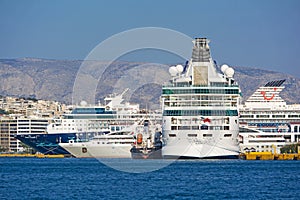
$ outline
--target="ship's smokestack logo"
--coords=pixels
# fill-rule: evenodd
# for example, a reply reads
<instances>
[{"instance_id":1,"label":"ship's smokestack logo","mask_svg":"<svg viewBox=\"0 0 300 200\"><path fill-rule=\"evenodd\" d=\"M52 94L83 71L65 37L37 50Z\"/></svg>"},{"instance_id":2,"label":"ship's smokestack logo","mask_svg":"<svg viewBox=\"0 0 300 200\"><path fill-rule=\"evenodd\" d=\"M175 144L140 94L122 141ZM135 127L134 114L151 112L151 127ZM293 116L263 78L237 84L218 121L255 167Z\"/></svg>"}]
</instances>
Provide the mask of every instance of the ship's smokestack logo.
<instances>
[{"instance_id":1,"label":"ship's smokestack logo","mask_svg":"<svg viewBox=\"0 0 300 200\"><path fill-rule=\"evenodd\" d=\"M275 96L274 92L271 97L267 97L266 95L266 91L262 91L260 92L264 98L264 100L270 101L273 100L273 99ZM276 89L278 88L273 88L274 91L278 90Z\"/></svg>"}]
</instances>

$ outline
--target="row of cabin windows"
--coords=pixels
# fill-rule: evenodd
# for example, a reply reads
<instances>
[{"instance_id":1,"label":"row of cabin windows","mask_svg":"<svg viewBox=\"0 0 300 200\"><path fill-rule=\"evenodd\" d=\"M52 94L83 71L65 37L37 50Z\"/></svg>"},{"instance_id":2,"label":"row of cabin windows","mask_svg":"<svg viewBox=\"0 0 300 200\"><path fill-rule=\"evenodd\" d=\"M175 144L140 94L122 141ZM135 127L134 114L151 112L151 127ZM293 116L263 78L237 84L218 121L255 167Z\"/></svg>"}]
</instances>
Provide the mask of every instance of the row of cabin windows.
<instances>
[{"instance_id":1,"label":"row of cabin windows","mask_svg":"<svg viewBox=\"0 0 300 200\"><path fill-rule=\"evenodd\" d=\"M202 136L204 137L202 138L211 137L213 136L213 134L203 134ZM191 137L198 137L198 134L189 134L186 136ZM232 137L232 134L224 134L224 137L227 138ZM169 134L169 137L176 137L177 135L173 133ZM199 136L201 136L200 134Z\"/></svg>"},{"instance_id":2,"label":"row of cabin windows","mask_svg":"<svg viewBox=\"0 0 300 200\"><path fill-rule=\"evenodd\" d=\"M89 116L65 116L65 119L115 119L118 118L114 115L100 115L94 116L96 115L91 115Z\"/></svg>"},{"instance_id":3,"label":"row of cabin windows","mask_svg":"<svg viewBox=\"0 0 300 200\"><path fill-rule=\"evenodd\" d=\"M256 118L270 118L270 116L268 115L256 115ZM285 118L285 115L272 115L272 118Z\"/></svg>"},{"instance_id":4,"label":"row of cabin windows","mask_svg":"<svg viewBox=\"0 0 300 200\"><path fill-rule=\"evenodd\" d=\"M195 102L202 101L209 101L207 102L216 101L223 101L221 102L228 101L233 101L231 100L236 99L236 97L232 95L223 97L225 96L222 95L218 96L214 96L198 95L192 94L194 95L183 95L185 96L179 95L165 96L165 101L182 101L180 100L187 101L185 100L192 101L197 101Z\"/></svg>"},{"instance_id":5,"label":"row of cabin windows","mask_svg":"<svg viewBox=\"0 0 300 200\"><path fill-rule=\"evenodd\" d=\"M212 126L203 125L199 126L171 126L171 130L229 130L229 126Z\"/></svg>"},{"instance_id":6,"label":"row of cabin windows","mask_svg":"<svg viewBox=\"0 0 300 200\"><path fill-rule=\"evenodd\" d=\"M272 118L286 118L286 115L271 115ZM257 118L270 118L270 115L256 115ZM254 118L254 115L242 115L239 117L244 118ZM288 115L288 118L300 118L300 115Z\"/></svg>"},{"instance_id":7,"label":"row of cabin windows","mask_svg":"<svg viewBox=\"0 0 300 200\"><path fill-rule=\"evenodd\" d=\"M196 107L200 107L198 106L205 107L210 107L208 106L219 107L236 107L237 103L235 102L226 102L228 103L220 102L170 102L165 102L164 106L179 107L192 107L190 106Z\"/></svg>"},{"instance_id":8,"label":"row of cabin windows","mask_svg":"<svg viewBox=\"0 0 300 200\"><path fill-rule=\"evenodd\" d=\"M233 89L163 89L162 94L239 94L239 89L237 88Z\"/></svg>"},{"instance_id":9,"label":"row of cabin windows","mask_svg":"<svg viewBox=\"0 0 300 200\"><path fill-rule=\"evenodd\" d=\"M238 116L238 111L236 110L164 110L163 115L164 116Z\"/></svg>"}]
</instances>

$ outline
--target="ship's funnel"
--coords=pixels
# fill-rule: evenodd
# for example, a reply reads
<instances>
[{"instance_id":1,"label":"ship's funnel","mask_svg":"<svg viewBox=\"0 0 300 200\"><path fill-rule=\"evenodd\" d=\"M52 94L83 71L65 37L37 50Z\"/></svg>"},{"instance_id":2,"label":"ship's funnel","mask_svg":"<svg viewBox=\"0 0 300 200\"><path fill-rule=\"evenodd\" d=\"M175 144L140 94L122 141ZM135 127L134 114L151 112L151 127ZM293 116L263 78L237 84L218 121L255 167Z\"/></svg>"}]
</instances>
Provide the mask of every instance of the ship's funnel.
<instances>
[{"instance_id":1,"label":"ship's funnel","mask_svg":"<svg viewBox=\"0 0 300 200\"><path fill-rule=\"evenodd\" d=\"M194 45L192 55L192 61L195 62L209 62L210 57L210 53L209 46L208 47L209 40L206 38L197 38L193 41Z\"/></svg>"}]
</instances>

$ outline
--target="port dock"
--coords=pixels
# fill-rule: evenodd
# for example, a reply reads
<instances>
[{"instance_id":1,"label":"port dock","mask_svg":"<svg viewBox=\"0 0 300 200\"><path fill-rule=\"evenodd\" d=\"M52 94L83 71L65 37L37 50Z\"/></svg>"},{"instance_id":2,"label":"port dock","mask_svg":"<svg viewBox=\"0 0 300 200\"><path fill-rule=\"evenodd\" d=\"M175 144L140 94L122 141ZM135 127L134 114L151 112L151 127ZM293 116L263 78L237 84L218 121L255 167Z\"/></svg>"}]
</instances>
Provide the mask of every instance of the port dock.
<instances>
[{"instance_id":1,"label":"port dock","mask_svg":"<svg viewBox=\"0 0 300 200\"><path fill-rule=\"evenodd\" d=\"M65 158L65 155L60 154L58 155L53 155L37 154L13 154L7 153L5 154L0 154L0 158L5 158L9 157L11 158L15 157L22 158Z\"/></svg>"},{"instance_id":2,"label":"port dock","mask_svg":"<svg viewBox=\"0 0 300 200\"><path fill-rule=\"evenodd\" d=\"M248 153L244 153L240 154L240 159L247 160L300 160L300 155L299 153L293 154L275 154L271 152L250 152Z\"/></svg>"},{"instance_id":3,"label":"port dock","mask_svg":"<svg viewBox=\"0 0 300 200\"><path fill-rule=\"evenodd\" d=\"M278 154L270 152L251 152L247 153L242 153L239 155L239 159L246 160L300 160L300 153L286 154ZM11 154L7 153L9 154L0 154L0 158L66 158L69 156L61 155L63 154L58 155L54 155L34 154Z\"/></svg>"}]
</instances>

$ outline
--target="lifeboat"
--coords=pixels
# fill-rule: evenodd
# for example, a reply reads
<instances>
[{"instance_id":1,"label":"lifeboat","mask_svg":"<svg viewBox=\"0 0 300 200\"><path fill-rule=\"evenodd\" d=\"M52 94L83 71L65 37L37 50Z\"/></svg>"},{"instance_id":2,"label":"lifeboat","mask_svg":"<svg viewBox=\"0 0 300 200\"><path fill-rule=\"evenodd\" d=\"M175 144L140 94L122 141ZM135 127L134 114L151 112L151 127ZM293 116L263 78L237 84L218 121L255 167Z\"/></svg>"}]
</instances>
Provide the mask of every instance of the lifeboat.
<instances>
[{"instance_id":1,"label":"lifeboat","mask_svg":"<svg viewBox=\"0 0 300 200\"><path fill-rule=\"evenodd\" d=\"M137 136L137 144L142 144L143 138L143 136L140 132Z\"/></svg>"}]
</instances>

